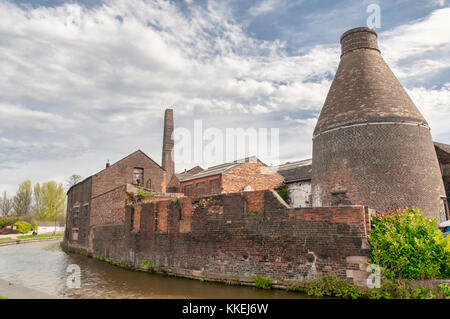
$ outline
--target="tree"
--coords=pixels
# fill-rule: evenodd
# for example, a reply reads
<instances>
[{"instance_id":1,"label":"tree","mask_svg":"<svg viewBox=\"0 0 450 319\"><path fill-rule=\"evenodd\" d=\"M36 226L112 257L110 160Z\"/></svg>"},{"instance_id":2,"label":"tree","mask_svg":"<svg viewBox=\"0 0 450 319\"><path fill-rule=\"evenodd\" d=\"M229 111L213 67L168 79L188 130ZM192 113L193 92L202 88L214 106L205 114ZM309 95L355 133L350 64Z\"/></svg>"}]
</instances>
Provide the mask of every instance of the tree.
<instances>
[{"instance_id":1,"label":"tree","mask_svg":"<svg viewBox=\"0 0 450 319\"><path fill-rule=\"evenodd\" d=\"M28 180L21 183L17 192L13 199L13 204L14 212L16 216L23 217L27 216L30 212L31 211L32 199L32 189L31 182L32 181Z\"/></svg>"},{"instance_id":2,"label":"tree","mask_svg":"<svg viewBox=\"0 0 450 319\"><path fill-rule=\"evenodd\" d=\"M57 219L60 214L64 212L66 197L62 184L58 184L54 181L50 181L42 184L40 188L40 199L42 202L42 212L40 215L40 219L46 221L52 221Z\"/></svg>"},{"instance_id":3,"label":"tree","mask_svg":"<svg viewBox=\"0 0 450 319\"><path fill-rule=\"evenodd\" d=\"M7 196L7 192L5 190L0 198L0 215L6 217L9 215L13 208L13 200Z\"/></svg>"},{"instance_id":4,"label":"tree","mask_svg":"<svg viewBox=\"0 0 450 319\"><path fill-rule=\"evenodd\" d=\"M67 189L68 189L74 185L78 183L83 180L82 176L76 174L72 174L67 181L67 186L66 184Z\"/></svg>"},{"instance_id":5,"label":"tree","mask_svg":"<svg viewBox=\"0 0 450 319\"><path fill-rule=\"evenodd\" d=\"M36 183L34 187L34 192L33 196L34 198L34 203L33 207L37 215L40 216L43 214L44 207L43 204L41 187L39 183Z\"/></svg>"}]
</instances>

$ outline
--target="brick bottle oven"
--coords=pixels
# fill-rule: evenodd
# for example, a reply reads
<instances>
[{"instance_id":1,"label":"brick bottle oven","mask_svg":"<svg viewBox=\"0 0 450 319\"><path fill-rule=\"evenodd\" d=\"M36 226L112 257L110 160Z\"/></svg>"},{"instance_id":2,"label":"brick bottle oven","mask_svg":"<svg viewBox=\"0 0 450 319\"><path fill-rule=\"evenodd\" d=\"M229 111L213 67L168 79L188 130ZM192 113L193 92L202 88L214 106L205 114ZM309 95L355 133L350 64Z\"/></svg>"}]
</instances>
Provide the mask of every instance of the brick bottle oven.
<instances>
[{"instance_id":1,"label":"brick bottle oven","mask_svg":"<svg viewBox=\"0 0 450 319\"><path fill-rule=\"evenodd\" d=\"M440 218L446 199L441 175L428 124L404 89L383 59L378 48L376 32L368 28L355 28L344 33L341 38L342 53L339 66L315 128L313 138L313 155L312 186L313 206L330 206L338 203L364 205L380 211L394 206L403 207L418 207L424 210L427 216Z\"/></svg>"}]
</instances>

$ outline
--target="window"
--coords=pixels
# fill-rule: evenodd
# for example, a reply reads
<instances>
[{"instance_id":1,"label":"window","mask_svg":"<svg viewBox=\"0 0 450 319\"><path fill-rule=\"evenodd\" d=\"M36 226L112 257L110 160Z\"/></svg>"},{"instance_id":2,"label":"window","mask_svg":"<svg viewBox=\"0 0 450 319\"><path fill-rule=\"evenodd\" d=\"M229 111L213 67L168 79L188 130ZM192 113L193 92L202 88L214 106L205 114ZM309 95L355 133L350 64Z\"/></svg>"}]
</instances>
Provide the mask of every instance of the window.
<instances>
[{"instance_id":1,"label":"window","mask_svg":"<svg viewBox=\"0 0 450 319\"><path fill-rule=\"evenodd\" d=\"M196 194L197 196L201 196L205 194L205 184L204 182L200 182L196 184Z\"/></svg>"},{"instance_id":2,"label":"window","mask_svg":"<svg viewBox=\"0 0 450 319\"><path fill-rule=\"evenodd\" d=\"M134 168L133 175L133 184L137 185L141 185L143 184L143 180L144 170L143 168Z\"/></svg>"},{"instance_id":3,"label":"window","mask_svg":"<svg viewBox=\"0 0 450 319\"><path fill-rule=\"evenodd\" d=\"M146 183L146 186L145 187L149 189L153 189L150 187L152 186L151 183L151 179L148 179Z\"/></svg>"},{"instance_id":4,"label":"window","mask_svg":"<svg viewBox=\"0 0 450 319\"><path fill-rule=\"evenodd\" d=\"M73 226L76 227L78 226L78 222L79 212L80 208L78 207L74 209L73 214Z\"/></svg>"},{"instance_id":5,"label":"window","mask_svg":"<svg viewBox=\"0 0 450 319\"><path fill-rule=\"evenodd\" d=\"M216 180L211 180L210 183L210 193L213 194L219 193L220 189L220 186L219 179L214 179Z\"/></svg>"},{"instance_id":6,"label":"window","mask_svg":"<svg viewBox=\"0 0 450 319\"><path fill-rule=\"evenodd\" d=\"M187 196L191 196L192 194L192 186L190 185L188 185L184 187L184 194Z\"/></svg>"},{"instance_id":7,"label":"window","mask_svg":"<svg viewBox=\"0 0 450 319\"><path fill-rule=\"evenodd\" d=\"M78 241L78 230L72 230L72 240L74 241Z\"/></svg>"}]
</instances>

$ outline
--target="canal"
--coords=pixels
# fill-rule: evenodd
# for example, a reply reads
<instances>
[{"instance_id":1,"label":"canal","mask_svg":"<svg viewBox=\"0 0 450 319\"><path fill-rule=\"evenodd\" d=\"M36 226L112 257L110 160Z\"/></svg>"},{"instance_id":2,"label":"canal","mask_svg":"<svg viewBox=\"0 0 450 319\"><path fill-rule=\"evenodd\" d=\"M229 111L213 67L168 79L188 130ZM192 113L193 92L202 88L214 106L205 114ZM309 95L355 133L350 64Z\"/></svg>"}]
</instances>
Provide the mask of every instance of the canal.
<instances>
[{"instance_id":1,"label":"canal","mask_svg":"<svg viewBox=\"0 0 450 319\"><path fill-rule=\"evenodd\" d=\"M162 275L131 271L112 266L104 262L100 262L95 259L62 251L58 241L13 245L0 247L0 278L18 284L44 292L62 298L174 298L192 299L201 298L308 298L304 295L276 289L270 290L265 290L249 287L224 285L226 284L201 282L196 280L177 278ZM81 272L81 288L70 288L66 285L69 274L66 269L72 264L79 265Z\"/></svg>"}]
</instances>

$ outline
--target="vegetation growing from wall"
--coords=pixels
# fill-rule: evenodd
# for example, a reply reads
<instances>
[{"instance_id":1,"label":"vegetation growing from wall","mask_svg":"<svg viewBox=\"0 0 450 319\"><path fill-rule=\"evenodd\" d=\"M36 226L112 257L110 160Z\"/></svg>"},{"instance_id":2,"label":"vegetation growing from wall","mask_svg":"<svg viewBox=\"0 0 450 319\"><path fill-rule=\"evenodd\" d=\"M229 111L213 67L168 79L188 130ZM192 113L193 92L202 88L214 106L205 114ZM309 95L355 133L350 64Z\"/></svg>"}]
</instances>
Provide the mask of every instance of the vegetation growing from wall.
<instances>
[{"instance_id":1,"label":"vegetation growing from wall","mask_svg":"<svg viewBox=\"0 0 450 319\"><path fill-rule=\"evenodd\" d=\"M284 201L289 204L290 202L290 193L289 189L288 189L286 184L282 183L276 190L277 192Z\"/></svg>"},{"instance_id":2,"label":"vegetation growing from wall","mask_svg":"<svg viewBox=\"0 0 450 319\"><path fill-rule=\"evenodd\" d=\"M257 288L270 289L272 288L272 281L270 278L264 277L261 275L258 274L254 276L253 275L254 283Z\"/></svg>"},{"instance_id":3,"label":"vegetation growing from wall","mask_svg":"<svg viewBox=\"0 0 450 319\"><path fill-rule=\"evenodd\" d=\"M437 229L436 221L425 217L422 211L418 209L397 210L394 213L382 216L372 216L372 229L369 238L371 249L370 263L380 265L383 275L388 279L400 278L413 279L442 278L450 278L450 238L443 238L441 231Z\"/></svg>"}]
</instances>

